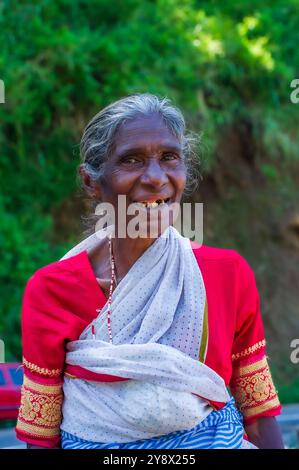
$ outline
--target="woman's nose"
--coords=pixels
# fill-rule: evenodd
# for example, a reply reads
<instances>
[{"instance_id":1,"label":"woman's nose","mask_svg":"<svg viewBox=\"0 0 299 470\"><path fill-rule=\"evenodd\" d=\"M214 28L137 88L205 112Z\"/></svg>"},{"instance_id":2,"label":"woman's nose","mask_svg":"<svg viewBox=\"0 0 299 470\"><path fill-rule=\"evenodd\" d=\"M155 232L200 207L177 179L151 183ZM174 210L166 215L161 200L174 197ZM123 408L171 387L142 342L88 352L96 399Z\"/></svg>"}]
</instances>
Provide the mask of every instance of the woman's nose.
<instances>
[{"instance_id":1,"label":"woman's nose","mask_svg":"<svg viewBox=\"0 0 299 470\"><path fill-rule=\"evenodd\" d=\"M168 182L168 177L164 170L163 170L158 162L154 160L150 160L152 161L149 161L145 168L143 173L140 178L142 183L146 184L150 184L154 186L160 187L164 185L164 184Z\"/></svg>"}]
</instances>

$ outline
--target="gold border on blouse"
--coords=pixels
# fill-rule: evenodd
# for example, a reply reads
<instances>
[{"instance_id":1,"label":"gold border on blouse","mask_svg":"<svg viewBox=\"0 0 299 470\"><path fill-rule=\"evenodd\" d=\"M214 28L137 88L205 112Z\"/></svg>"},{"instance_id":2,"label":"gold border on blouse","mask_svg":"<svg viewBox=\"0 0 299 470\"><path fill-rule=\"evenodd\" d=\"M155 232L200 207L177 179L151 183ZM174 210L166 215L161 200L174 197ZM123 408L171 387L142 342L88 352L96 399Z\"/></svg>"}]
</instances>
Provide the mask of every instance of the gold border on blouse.
<instances>
[{"instance_id":1,"label":"gold border on blouse","mask_svg":"<svg viewBox=\"0 0 299 470\"><path fill-rule=\"evenodd\" d=\"M209 332L208 323L208 310L207 297L205 300L203 326L201 341L199 352L199 358L200 362L204 363L206 358L208 342L208 336Z\"/></svg>"},{"instance_id":2,"label":"gold border on blouse","mask_svg":"<svg viewBox=\"0 0 299 470\"><path fill-rule=\"evenodd\" d=\"M24 373L24 380L21 392L21 401L16 429L20 431L24 432L33 436L52 437L59 435L59 429L62 415L61 410L63 397L62 388L62 384L55 385L51 384L47 385L38 383L30 379Z\"/></svg>"},{"instance_id":3,"label":"gold border on blouse","mask_svg":"<svg viewBox=\"0 0 299 470\"><path fill-rule=\"evenodd\" d=\"M62 384L53 385L53 384L48 385L46 384L40 384L34 381L33 381L24 374L24 378L23 385L26 389L29 389L33 391L45 394L56 394L60 393L62 385Z\"/></svg>"},{"instance_id":4,"label":"gold border on blouse","mask_svg":"<svg viewBox=\"0 0 299 470\"><path fill-rule=\"evenodd\" d=\"M23 363L25 367L31 371L38 373L38 374L52 377L56 377L61 375L62 371L62 369L51 369L39 367L39 366L26 360L25 356L24 358L23 356Z\"/></svg>"},{"instance_id":5,"label":"gold border on blouse","mask_svg":"<svg viewBox=\"0 0 299 470\"><path fill-rule=\"evenodd\" d=\"M246 357L247 356L255 352L266 345L266 343L265 339L262 340L254 344L248 348L238 353L232 355L232 361L234 361L240 358Z\"/></svg>"},{"instance_id":6,"label":"gold border on blouse","mask_svg":"<svg viewBox=\"0 0 299 470\"><path fill-rule=\"evenodd\" d=\"M280 406L280 402L278 398L278 396L276 396L276 397L260 405L243 410L242 413L245 417L249 417L260 414L260 413L276 408Z\"/></svg>"},{"instance_id":7,"label":"gold border on blouse","mask_svg":"<svg viewBox=\"0 0 299 470\"><path fill-rule=\"evenodd\" d=\"M54 437L59 436L60 430L59 425L58 427L48 428L42 427L27 423L19 419L18 418L17 427L16 425L17 430L19 430L36 437Z\"/></svg>"},{"instance_id":8,"label":"gold border on blouse","mask_svg":"<svg viewBox=\"0 0 299 470\"><path fill-rule=\"evenodd\" d=\"M280 406L279 399L271 375L266 356L263 357L263 358L253 363L234 370L231 385L231 389L237 404L244 417L251 417Z\"/></svg>"}]
</instances>

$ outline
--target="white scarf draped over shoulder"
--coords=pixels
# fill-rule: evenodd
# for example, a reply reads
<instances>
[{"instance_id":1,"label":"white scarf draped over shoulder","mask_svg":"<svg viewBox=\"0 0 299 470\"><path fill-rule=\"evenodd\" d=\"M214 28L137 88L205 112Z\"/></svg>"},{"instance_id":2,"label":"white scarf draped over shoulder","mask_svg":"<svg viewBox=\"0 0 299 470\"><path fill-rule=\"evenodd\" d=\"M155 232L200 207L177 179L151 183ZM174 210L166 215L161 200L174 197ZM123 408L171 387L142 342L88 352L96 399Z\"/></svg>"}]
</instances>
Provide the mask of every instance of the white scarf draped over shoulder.
<instances>
[{"instance_id":1,"label":"white scarf draped over shoulder","mask_svg":"<svg viewBox=\"0 0 299 470\"><path fill-rule=\"evenodd\" d=\"M181 236L177 230L170 225L153 243L134 264L113 292L111 307L111 324L113 343L110 345L106 319L107 302L96 319L82 333L78 340L67 344L66 364L81 367L95 374L114 376L129 380L110 382L93 381L80 378L65 377L62 430L89 441L108 443L115 442L128 442L167 434L175 431L191 429L203 420L213 409L209 402L225 403L230 399L223 379L214 371L198 359L203 330L206 295L203 279L189 240ZM95 239L90 238L78 245L63 258L71 256L91 246Z\"/></svg>"}]
</instances>

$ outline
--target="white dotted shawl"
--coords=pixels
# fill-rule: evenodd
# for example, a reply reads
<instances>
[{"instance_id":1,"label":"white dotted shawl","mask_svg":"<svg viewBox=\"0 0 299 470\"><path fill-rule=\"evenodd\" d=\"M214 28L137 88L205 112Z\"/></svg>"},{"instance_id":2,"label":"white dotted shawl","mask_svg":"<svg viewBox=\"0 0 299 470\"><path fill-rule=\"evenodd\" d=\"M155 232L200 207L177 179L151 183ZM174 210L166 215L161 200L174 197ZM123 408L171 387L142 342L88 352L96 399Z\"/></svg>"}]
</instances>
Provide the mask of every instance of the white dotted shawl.
<instances>
[{"instance_id":1,"label":"white dotted shawl","mask_svg":"<svg viewBox=\"0 0 299 470\"><path fill-rule=\"evenodd\" d=\"M191 429L205 418L212 410L208 400L226 403L230 399L223 380L215 371L199 361L199 351L201 342L206 294L201 272L188 239L181 236L171 225L153 243L134 264L113 292L111 308L111 323L113 343L110 345L106 320L107 302L96 319L82 332L79 340L68 343L66 362L99 374L107 374L131 379L126 381L109 383L65 378L62 429L83 439L96 442L127 442L167 434L174 431ZM91 246L95 241L94 235L78 245L63 258L71 256ZM92 324L95 329L95 339L92 334Z\"/></svg>"}]
</instances>

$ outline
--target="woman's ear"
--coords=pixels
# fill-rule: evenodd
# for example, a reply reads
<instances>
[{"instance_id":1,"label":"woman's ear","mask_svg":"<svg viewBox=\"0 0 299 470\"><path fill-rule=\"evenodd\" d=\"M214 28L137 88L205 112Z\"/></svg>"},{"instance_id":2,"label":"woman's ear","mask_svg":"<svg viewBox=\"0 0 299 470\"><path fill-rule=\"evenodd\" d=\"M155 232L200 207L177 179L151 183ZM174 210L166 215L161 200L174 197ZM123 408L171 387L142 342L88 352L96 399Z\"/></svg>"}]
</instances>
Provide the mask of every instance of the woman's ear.
<instances>
[{"instance_id":1,"label":"woman's ear","mask_svg":"<svg viewBox=\"0 0 299 470\"><path fill-rule=\"evenodd\" d=\"M78 169L78 173L80 177L82 186L84 190L85 190L89 197L99 200L101 199L101 190L100 185L99 183L94 181L86 171L85 166L84 164L81 164Z\"/></svg>"}]
</instances>

